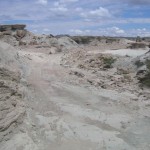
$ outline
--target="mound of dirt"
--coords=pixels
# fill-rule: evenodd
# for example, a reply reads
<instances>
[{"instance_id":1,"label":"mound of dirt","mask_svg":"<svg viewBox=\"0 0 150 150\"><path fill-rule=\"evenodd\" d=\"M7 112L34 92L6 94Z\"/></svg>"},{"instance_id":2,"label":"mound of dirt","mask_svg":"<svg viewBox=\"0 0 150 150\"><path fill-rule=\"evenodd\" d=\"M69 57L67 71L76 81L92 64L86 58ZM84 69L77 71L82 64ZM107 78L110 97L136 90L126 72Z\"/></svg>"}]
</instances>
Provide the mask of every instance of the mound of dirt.
<instances>
[{"instance_id":1,"label":"mound of dirt","mask_svg":"<svg viewBox=\"0 0 150 150\"><path fill-rule=\"evenodd\" d=\"M9 138L11 134L18 125L22 122L25 111L24 104L22 96L20 80L21 79L21 75L19 69L19 63L17 59L17 53L15 49L11 46L6 43L2 42L0 42L0 141L2 141Z\"/></svg>"},{"instance_id":2,"label":"mound of dirt","mask_svg":"<svg viewBox=\"0 0 150 150\"><path fill-rule=\"evenodd\" d=\"M14 36L10 35L6 35L2 34L1 36L0 34L0 41L2 41L7 43L13 46L18 46L19 44L19 42Z\"/></svg>"},{"instance_id":3,"label":"mound of dirt","mask_svg":"<svg viewBox=\"0 0 150 150\"><path fill-rule=\"evenodd\" d=\"M58 42L60 45L61 46L62 46L69 49L74 47L78 47L78 44L73 40L69 37L60 37L62 38L58 38Z\"/></svg>"},{"instance_id":4,"label":"mound of dirt","mask_svg":"<svg viewBox=\"0 0 150 150\"><path fill-rule=\"evenodd\" d=\"M6 69L2 68L0 68L0 141L4 140L9 138L14 129L16 129L17 126L22 123L24 114L25 114L25 110L21 92L19 92L19 86L20 78L18 74L14 72L12 72Z\"/></svg>"},{"instance_id":5,"label":"mound of dirt","mask_svg":"<svg viewBox=\"0 0 150 150\"><path fill-rule=\"evenodd\" d=\"M19 64L17 50L15 48L8 44L4 42L0 41L0 67L4 67L8 69L9 70L11 70L15 72L19 72Z\"/></svg>"}]
</instances>

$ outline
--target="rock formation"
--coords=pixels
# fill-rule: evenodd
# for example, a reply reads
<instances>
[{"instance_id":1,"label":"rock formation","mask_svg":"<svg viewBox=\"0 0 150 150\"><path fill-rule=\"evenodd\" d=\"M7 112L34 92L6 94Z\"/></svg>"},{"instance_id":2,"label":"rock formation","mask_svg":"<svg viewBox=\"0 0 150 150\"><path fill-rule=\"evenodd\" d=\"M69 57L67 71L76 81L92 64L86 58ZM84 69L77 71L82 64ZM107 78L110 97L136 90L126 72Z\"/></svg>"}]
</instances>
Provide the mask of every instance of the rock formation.
<instances>
[{"instance_id":1,"label":"rock formation","mask_svg":"<svg viewBox=\"0 0 150 150\"><path fill-rule=\"evenodd\" d=\"M10 136L5 136L10 132L11 132L22 122L25 111L22 99L22 94L18 92L19 84L19 80L20 80L19 76L15 73L3 68L0 68L0 133L1 131L0 137L0 141L4 140Z\"/></svg>"},{"instance_id":2,"label":"rock formation","mask_svg":"<svg viewBox=\"0 0 150 150\"><path fill-rule=\"evenodd\" d=\"M20 44L18 43L20 43L22 38L27 34L27 30L25 30L26 25L21 24L18 24L14 25L0 25L0 39L5 42L12 45L12 46L16 46Z\"/></svg>"},{"instance_id":3,"label":"rock formation","mask_svg":"<svg viewBox=\"0 0 150 150\"><path fill-rule=\"evenodd\" d=\"M18 125L22 122L25 111L24 104L22 96L20 80L21 78L21 74L19 68L19 63L17 60L17 56L16 49L6 43L0 41L0 142L4 140L9 139L10 135L10 133L13 133Z\"/></svg>"},{"instance_id":4,"label":"rock formation","mask_svg":"<svg viewBox=\"0 0 150 150\"><path fill-rule=\"evenodd\" d=\"M17 25L0 25L0 32L9 31L13 30L12 31L20 30L24 30L26 26L27 25L21 24L23 25L19 24L15 24Z\"/></svg>"}]
</instances>

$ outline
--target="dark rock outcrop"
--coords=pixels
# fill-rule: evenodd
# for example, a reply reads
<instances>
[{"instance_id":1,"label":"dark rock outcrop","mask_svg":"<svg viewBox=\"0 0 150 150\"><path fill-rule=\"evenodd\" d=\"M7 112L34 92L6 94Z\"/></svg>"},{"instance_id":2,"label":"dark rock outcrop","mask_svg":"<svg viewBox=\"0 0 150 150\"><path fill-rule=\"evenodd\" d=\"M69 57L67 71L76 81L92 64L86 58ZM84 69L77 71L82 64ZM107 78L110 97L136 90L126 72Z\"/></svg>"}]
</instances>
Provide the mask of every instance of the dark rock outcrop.
<instances>
[{"instance_id":1,"label":"dark rock outcrop","mask_svg":"<svg viewBox=\"0 0 150 150\"><path fill-rule=\"evenodd\" d=\"M129 47L127 48L136 49L145 48L149 46L145 43L139 42L134 42L136 43L131 43Z\"/></svg>"},{"instance_id":2,"label":"dark rock outcrop","mask_svg":"<svg viewBox=\"0 0 150 150\"><path fill-rule=\"evenodd\" d=\"M8 31L12 31L10 30L14 31L19 30L24 30L26 26L27 25L21 24L16 24L14 25L0 25L0 30L1 32Z\"/></svg>"}]
</instances>

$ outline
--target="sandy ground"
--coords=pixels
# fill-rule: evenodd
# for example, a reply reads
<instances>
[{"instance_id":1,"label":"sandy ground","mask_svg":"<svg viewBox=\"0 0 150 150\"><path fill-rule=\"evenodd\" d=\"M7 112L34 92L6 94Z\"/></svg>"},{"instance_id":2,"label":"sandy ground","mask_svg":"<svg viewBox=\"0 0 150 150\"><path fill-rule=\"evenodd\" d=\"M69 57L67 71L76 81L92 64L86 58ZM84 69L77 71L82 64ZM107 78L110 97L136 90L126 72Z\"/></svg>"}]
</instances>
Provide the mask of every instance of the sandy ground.
<instances>
[{"instance_id":1,"label":"sandy ground","mask_svg":"<svg viewBox=\"0 0 150 150\"><path fill-rule=\"evenodd\" d=\"M90 89L82 86L69 84L66 80L71 80L67 73L67 69L60 66L60 62L62 54L47 55L39 52L28 51L19 51L20 63L22 70L22 77L23 75L22 83L27 85L24 91L27 115L23 124L20 128L20 132L15 134L11 140L1 143L0 150L74 150L150 150L150 128L149 107L141 107L141 103L132 100L136 95L125 92L120 93L114 90L109 90L105 89L97 90L93 88Z\"/></svg>"},{"instance_id":2,"label":"sandy ground","mask_svg":"<svg viewBox=\"0 0 150 150\"><path fill-rule=\"evenodd\" d=\"M103 51L99 50L91 51L87 52L90 54L94 54L105 53L106 55L106 53L115 55L124 56L129 55L127 56L135 57L140 56L146 53L147 51L148 53L148 50L138 49L139 50L135 49L120 49L116 50L107 50Z\"/></svg>"}]
</instances>

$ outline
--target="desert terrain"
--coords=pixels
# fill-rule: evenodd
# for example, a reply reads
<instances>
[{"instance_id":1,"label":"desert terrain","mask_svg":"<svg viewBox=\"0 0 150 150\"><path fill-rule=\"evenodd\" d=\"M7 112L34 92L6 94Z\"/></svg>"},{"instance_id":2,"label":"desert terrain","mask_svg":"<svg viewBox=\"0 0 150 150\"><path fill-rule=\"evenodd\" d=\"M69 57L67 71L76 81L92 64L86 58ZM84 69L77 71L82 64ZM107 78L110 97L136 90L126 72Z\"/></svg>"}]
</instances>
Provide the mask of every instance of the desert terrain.
<instances>
[{"instance_id":1,"label":"desert terrain","mask_svg":"<svg viewBox=\"0 0 150 150\"><path fill-rule=\"evenodd\" d=\"M150 43L150 39L134 38L111 37L69 36L37 35L26 30L25 25L1 25L0 28L0 117L0 150L93 150L150 150L150 50L149 52Z\"/></svg>"}]
</instances>

